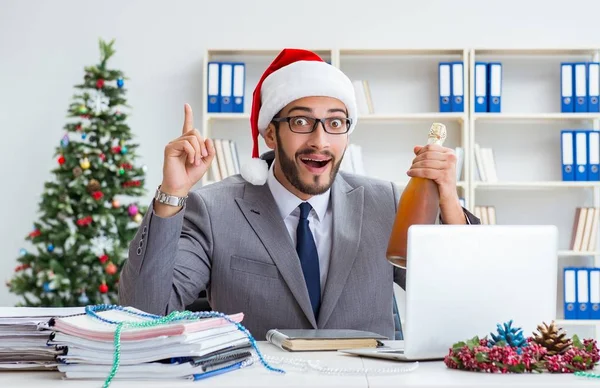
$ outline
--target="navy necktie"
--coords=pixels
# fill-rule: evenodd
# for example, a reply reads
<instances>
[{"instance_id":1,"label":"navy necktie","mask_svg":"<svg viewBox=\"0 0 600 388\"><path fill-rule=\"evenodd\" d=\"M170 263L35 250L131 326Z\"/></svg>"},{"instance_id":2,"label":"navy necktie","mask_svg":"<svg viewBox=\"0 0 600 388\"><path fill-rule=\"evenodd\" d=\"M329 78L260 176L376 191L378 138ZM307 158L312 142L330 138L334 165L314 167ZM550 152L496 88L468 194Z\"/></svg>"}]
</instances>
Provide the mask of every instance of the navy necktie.
<instances>
[{"instance_id":1,"label":"navy necktie","mask_svg":"<svg viewBox=\"0 0 600 388\"><path fill-rule=\"evenodd\" d=\"M308 291L315 318L317 318L319 310L321 297L320 292L320 274L318 253L314 239L309 227L309 222L307 218L312 207L309 203L304 202L299 205L300 211L300 216L297 231L297 242L296 246Z\"/></svg>"}]
</instances>

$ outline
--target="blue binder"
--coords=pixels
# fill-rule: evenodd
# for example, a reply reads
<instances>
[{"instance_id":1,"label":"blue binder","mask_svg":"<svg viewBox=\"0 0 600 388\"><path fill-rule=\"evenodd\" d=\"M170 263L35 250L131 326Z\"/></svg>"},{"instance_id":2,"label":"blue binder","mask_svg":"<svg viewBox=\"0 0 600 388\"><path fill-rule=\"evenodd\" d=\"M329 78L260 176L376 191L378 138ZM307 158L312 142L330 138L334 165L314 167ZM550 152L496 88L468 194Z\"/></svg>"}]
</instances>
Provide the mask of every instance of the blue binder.
<instances>
[{"instance_id":1,"label":"blue binder","mask_svg":"<svg viewBox=\"0 0 600 388\"><path fill-rule=\"evenodd\" d=\"M600 106L599 102L600 94L600 62L590 62L587 69L588 71L587 77L588 83L588 112L600 112Z\"/></svg>"},{"instance_id":2,"label":"blue binder","mask_svg":"<svg viewBox=\"0 0 600 388\"><path fill-rule=\"evenodd\" d=\"M232 100L233 88L233 63L222 62L220 69L220 112L233 112L233 104Z\"/></svg>"},{"instance_id":3,"label":"blue binder","mask_svg":"<svg viewBox=\"0 0 600 388\"><path fill-rule=\"evenodd\" d=\"M562 173L562 181L575 181L575 165L574 160L575 156L575 138L573 130L561 130L561 151Z\"/></svg>"},{"instance_id":4,"label":"blue binder","mask_svg":"<svg viewBox=\"0 0 600 388\"><path fill-rule=\"evenodd\" d=\"M240 113L244 113L244 106L245 84L245 63L234 63L233 66L233 112Z\"/></svg>"},{"instance_id":5,"label":"blue binder","mask_svg":"<svg viewBox=\"0 0 600 388\"><path fill-rule=\"evenodd\" d=\"M590 287L590 303L591 307L590 312L590 319L600 319L600 268L590 268L589 289Z\"/></svg>"},{"instance_id":6,"label":"blue binder","mask_svg":"<svg viewBox=\"0 0 600 388\"><path fill-rule=\"evenodd\" d=\"M438 70L438 76L439 104L439 112L452 112L451 101L451 87L452 77L451 66L449 62L440 62Z\"/></svg>"},{"instance_id":7,"label":"blue binder","mask_svg":"<svg viewBox=\"0 0 600 388\"><path fill-rule=\"evenodd\" d=\"M475 112L479 113L488 112L487 86L488 80L487 73L487 63L483 62L475 62L475 85L474 89L475 93Z\"/></svg>"},{"instance_id":8,"label":"blue binder","mask_svg":"<svg viewBox=\"0 0 600 388\"><path fill-rule=\"evenodd\" d=\"M212 113L220 112L220 63L216 62L208 62L207 79L207 112Z\"/></svg>"},{"instance_id":9,"label":"blue binder","mask_svg":"<svg viewBox=\"0 0 600 388\"><path fill-rule=\"evenodd\" d=\"M576 268L572 267L565 267L563 271L564 311L564 319L577 319L577 285Z\"/></svg>"},{"instance_id":10,"label":"blue binder","mask_svg":"<svg viewBox=\"0 0 600 388\"><path fill-rule=\"evenodd\" d=\"M451 93L452 97L452 101L451 106L452 112L464 112L464 66L463 62L452 62L452 89Z\"/></svg>"},{"instance_id":11,"label":"blue binder","mask_svg":"<svg viewBox=\"0 0 600 388\"><path fill-rule=\"evenodd\" d=\"M587 143L588 148L587 159L588 181L600 181L600 132L595 130L591 130L587 132L588 136Z\"/></svg>"},{"instance_id":12,"label":"blue binder","mask_svg":"<svg viewBox=\"0 0 600 388\"><path fill-rule=\"evenodd\" d=\"M588 108L587 88L587 64L584 62L574 63L574 82L575 104L574 108L575 112L580 113L587 112Z\"/></svg>"},{"instance_id":13,"label":"blue binder","mask_svg":"<svg viewBox=\"0 0 600 388\"><path fill-rule=\"evenodd\" d=\"M501 105L502 83L502 64L497 62L488 64L488 111L490 112L497 113L501 112Z\"/></svg>"},{"instance_id":14,"label":"blue binder","mask_svg":"<svg viewBox=\"0 0 600 388\"><path fill-rule=\"evenodd\" d=\"M574 112L574 95L573 91L574 83L574 68L573 63L563 62L561 65L561 112L566 113L570 113Z\"/></svg>"},{"instance_id":15,"label":"blue binder","mask_svg":"<svg viewBox=\"0 0 600 388\"><path fill-rule=\"evenodd\" d=\"M588 143L587 139L588 139L587 131L583 130L574 130L575 142L575 181L588 181L588 166L587 168L589 150Z\"/></svg>"},{"instance_id":16,"label":"blue binder","mask_svg":"<svg viewBox=\"0 0 600 388\"><path fill-rule=\"evenodd\" d=\"M589 277L589 272L588 268L577 268L577 319L590 319L591 305L590 300Z\"/></svg>"}]
</instances>

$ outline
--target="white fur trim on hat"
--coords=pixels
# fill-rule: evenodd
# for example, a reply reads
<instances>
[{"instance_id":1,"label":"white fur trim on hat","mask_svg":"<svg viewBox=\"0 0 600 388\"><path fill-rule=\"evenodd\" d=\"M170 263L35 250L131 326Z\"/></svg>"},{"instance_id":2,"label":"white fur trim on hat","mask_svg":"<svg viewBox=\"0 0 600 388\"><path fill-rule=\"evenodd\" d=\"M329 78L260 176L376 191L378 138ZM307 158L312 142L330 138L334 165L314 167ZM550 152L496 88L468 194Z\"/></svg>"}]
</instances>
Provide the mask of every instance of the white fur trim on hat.
<instances>
[{"instance_id":1,"label":"white fur trim on hat","mask_svg":"<svg viewBox=\"0 0 600 388\"><path fill-rule=\"evenodd\" d=\"M242 165L240 169L240 173L243 178L250 183L254 185L262 185L266 183L268 176L268 165L266 161L262 159L258 158L252 158Z\"/></svg>"},{"instance_id":2,"label":"white fur trim on hat","mask_svg":"<svg viewBox=\"0 0 600 388\"><path fill-rule=\"evenodd\" d=\"M356 125L357 117L357 106L354 87L350 79L339 69L325 62L313 61L297 61L281 68L264 79L261 89L261 106L258 119L258 129L262 136L274 116L283 108L290 103L300 98L314 96L325 96L339 99L345 105L352 122L349 132L351 133Z\"/></svg>"}]
</instances>

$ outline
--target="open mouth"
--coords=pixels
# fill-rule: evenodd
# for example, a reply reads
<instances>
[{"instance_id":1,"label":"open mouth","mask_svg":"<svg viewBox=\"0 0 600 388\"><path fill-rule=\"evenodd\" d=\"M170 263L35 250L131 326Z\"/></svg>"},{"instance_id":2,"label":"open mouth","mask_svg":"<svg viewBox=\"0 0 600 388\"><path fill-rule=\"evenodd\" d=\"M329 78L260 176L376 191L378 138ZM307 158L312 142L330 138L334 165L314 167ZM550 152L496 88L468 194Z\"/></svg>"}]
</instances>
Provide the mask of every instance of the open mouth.
<instances>
[{"instance_id":1,"label":"open mouth","mask_svg":"<svg viewBox=\"0 0 600 388\"><path fill-rule=\"evenodd\" d=\"M312 156L308 156L304 157L299 158L306 167L309 171L317 173L323 171L331 161L332 159L328 157L318 156L320 157Z\"/></svg>"}]
</instances>

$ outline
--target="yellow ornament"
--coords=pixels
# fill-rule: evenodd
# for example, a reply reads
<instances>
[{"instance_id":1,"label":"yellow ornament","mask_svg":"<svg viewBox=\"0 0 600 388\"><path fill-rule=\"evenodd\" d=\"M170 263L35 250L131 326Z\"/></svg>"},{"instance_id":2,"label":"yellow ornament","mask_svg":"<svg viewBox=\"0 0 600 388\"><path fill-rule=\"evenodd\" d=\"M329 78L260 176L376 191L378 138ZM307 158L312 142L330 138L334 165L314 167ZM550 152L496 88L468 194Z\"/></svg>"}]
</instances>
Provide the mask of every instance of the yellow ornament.
<instances>
[{"instance_id":1,"label":"yellow ornament","mask_svg":"<svg viewBox=\"0 0 600 388\"><path fill-rule=\"evenodd\" d=\"M140 224L143 218L141 214L139 213L137 213L134 217L134 221L139 224L139 222Z\"/></svg>"},{"instance_id":2,"label":"yellow ornament","mask_svg":"<svg viewBox=\"0 0 600 388\"><path fill-rule=\"evenodd\" d=\"M80 161L80 165L83 170L90 168L90 163L87 157Z\"/></svg>"}]
</instances>

